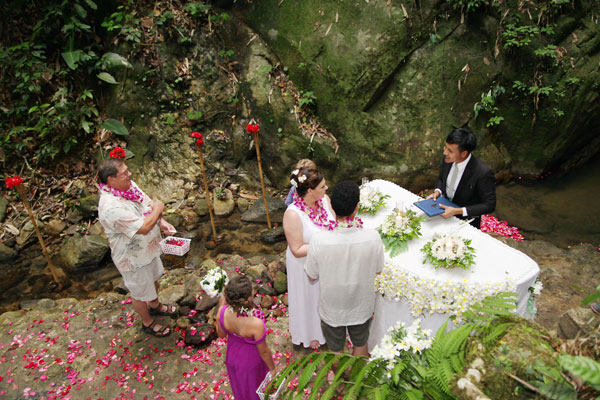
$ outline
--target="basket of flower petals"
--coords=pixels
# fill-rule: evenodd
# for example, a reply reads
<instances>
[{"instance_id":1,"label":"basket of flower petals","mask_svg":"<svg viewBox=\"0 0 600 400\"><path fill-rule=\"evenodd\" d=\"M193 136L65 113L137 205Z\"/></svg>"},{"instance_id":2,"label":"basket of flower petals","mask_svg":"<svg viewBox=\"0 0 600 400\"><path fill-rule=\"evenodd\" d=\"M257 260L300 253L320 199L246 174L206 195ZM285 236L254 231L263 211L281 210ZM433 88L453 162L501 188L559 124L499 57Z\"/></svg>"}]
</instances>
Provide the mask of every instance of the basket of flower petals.
<instances>
[{"instance_id":1,"label":"basket of flower petals","mask_svg":"<svg viewBox=\"0 0 600 400\"><path fill-rule=\"evenodd\" d=\"M279 387L273 386L267 390L269 383L275 378L272 378L270 372L267 372L266 376L258 388L256 392L261 400L273 400L277 399L285 384L288 379L284 379L278 386Z\"/></svg>"},{"instance_id":2,"label":"basket of flower petals","mask_svg":"<svg viewBox=\"0 0 600 400\"><path fill-rule=\"evenodd\" d=\"M182 256L188 252L189 250L191 239L168 236L161 241L160 244L161 249L164 254Z\"/></svg>"}]
</instances>

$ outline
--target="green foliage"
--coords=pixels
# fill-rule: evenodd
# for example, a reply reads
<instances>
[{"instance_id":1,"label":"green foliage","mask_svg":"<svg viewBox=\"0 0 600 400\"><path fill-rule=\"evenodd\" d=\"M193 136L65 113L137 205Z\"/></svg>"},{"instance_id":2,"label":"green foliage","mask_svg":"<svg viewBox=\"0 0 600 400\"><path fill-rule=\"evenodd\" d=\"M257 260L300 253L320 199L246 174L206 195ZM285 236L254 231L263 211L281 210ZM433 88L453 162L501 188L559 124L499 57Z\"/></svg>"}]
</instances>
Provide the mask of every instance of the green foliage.
<instances>
[{"instance_id":1,"label":"green foliage","mask_svg":"<svg viewBox=\"0 0 600 400\"><path fill-rule=\"evenodd\" d=\"M505 29L502 34L504 41L503 47L506 49L513 48L520 48L528 46L532 42L532 38L538 35L541 32L537 26L529 25L518 25L515 23L510 23L505 26Z\"/></svg>"},{"instance_id":2,"label":"green foliage","mask_svg":"<svg viewBox=\"0 0 600 400\"><path fill-rule=\"evenodd\" d=\"M298 102L298 106L301 108L305 108L304 107L308 108L315 105L317 99L313 92L311 91L305 91L301 90L300 93L300 98Z\"/></svg>"},{"instance_id":3,"label":"green foliage","mask_svg":"<svg viewBox=\"0 0 600 400\"><path fill-rule=\"evenodd\" d=\"M129 135L129 133L127 129L120 121L113 119L107 119L101 126L105 129L106 129L116 134L121 136L125 136Z\"/></svg>"},{"instance_id":4,"label":"green foliage","mask_svg":"<svg viewBox=\"0 0 600 400\"><path fill-rule=\"evenodd\" d=\"M136 44L140 43L142 34L141 27L140 28L141 21L131 9L133 4L132 0L129 0L127 5L121 5L117 7L118 11L111 14L106 20L102 22L102 26L110 33L114 34L117 38L122 39L129 43Z\"/></svg>"},{"instance_id":5,"label":"green foliage","mask_svg":"<svg viewBox=\"0 0 600 400\"><path fill-rule=\"evenodd\" d=\"M467 13L475 10L482 6L490 4L488 0L447 0L452 6L455 10L460 10L462 11L466 9Z\"/></svg>"},{"instance_id":6,"label":"green foliage","mask_svg":"<svg viewBox=\"0 0 600 400\"><path fill-rule=\"evenodd\" d=\"M600 363L597 362L588 357L580 356L561 355L558 359L561 366L563 368L573 375L579 378L596 390L600 391Z\"/></svg>"},{"instance_id":7,"label":"green foliage","mask_svg":"<svg viewBox=\"0 0 600 400\"><path fill-rule=\"evenodd\" d=\"M196 120L200 119L203 115L204 114L200 111L195 111L193 112L188 112L186 116L191 120Z\"/></svg>"},{"instance_id":8,"label":"green foliage","mask_svg":"<svg viewBox=\"0 0 600 400\"><path fill-rule=\"evenodd\" d=\"M187 12L189 12L192 16L197 17L202 17L208 15L212 8L213 7L209 5L202 2L191 2L187 4L185 8Z\"/></svg>"},{"instance_id":9,"label":"green foliage","mask_svg":"<svg viewBox=\"0 0 600 400\"><path fill-rule=\"evenodd\" d=\"M474 108L474 119L476 119L481 111L484 111L490 114L490 117L485 125L488 127L499 125L504 118L495 114L499 109L496 105L496 101L498 97L505 93L504 87L496 83L487 93L482 93L480 102L475 103Z\"/></svg>"}]
</instances>

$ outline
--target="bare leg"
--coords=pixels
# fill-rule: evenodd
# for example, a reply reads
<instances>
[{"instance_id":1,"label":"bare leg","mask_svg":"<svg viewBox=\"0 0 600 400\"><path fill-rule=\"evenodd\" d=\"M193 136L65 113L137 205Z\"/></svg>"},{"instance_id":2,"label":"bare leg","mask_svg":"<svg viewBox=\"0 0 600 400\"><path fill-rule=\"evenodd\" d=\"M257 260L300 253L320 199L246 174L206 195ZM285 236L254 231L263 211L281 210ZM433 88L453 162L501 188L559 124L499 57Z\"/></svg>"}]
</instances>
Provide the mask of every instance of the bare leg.
<instances>
[{"instance_id":1,"label":"bare leg","mask_svg":"<svg viewBox=\"0 0 600 400\"><path fill-rule=\"evenodd\" d=\"M157 308L159 305L158 296L159 284L157 279L154 283L156 292L157 294L157 298L149 302L147 302L148 305L153 308Z\"/></svg>"},{"instance_id":2,"label":"bare leg","mask_svg":"<svg viewBox=\"0 0 600 400\"><path fill-rule=\"evenodd\" d=\"M136 312L141 318L144 325L148 326L152 323L153 319L150 315L148 309L147 303L144 301L137 300L132 298L131 300L132 300L133 307Z\"/></svg>"},{"instance_id":3,"label":"bare leg","mask_svg":"<svg viewBox=\"0 0 600 400\"><path fill-rule=\"evenodd\" d=\"M355 356L367 356L367 358L369 354L368 351L368 344L363 345L365 346L354 346L352 351L352 355Z\"/></svg>"}]
</instances>

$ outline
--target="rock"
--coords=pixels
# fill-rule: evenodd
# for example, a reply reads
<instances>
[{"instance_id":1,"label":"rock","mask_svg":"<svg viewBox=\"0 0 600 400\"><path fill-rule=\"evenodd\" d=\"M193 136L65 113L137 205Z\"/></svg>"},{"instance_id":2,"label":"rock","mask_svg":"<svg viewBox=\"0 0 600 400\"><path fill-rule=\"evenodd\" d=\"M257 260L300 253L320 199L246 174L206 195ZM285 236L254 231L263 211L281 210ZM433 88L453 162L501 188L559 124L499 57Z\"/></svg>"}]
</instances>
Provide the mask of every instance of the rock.
<instances>
[{"instance_id":1,"label":"rock","mask_svg":"<svg viewBox=\"0 0 600 400\"><path fill-rule=\"evenodd\" d=\"M89 234L99 235L106 238L106 233L105 235L104 229L99 221L97 221L97 222L91 225L88 231Z\"/></svg>"},{"instance_id":2,"label":"rock","mask_svg":"<svg viewBox=\"0 0 600 400\"><path fill-rule=\"evenodd\" d=\"M98 210L99 194L92 194L85 197L80 198L79 203L79 208L83 217L86 218L91 218L97 215Z\"/></svg>"},{"instance_id":3,"label":"rock","mask_svg":"<svg viewBox=\"0 0 600 400\"><path fill-rule=\"evenodd\" d=\"M275 291L270 286L266 285L260 285L258 288L258 294L267 296L273 296L275 295Z\"/></svg>"},{"instance_id":4,"label":"rock","mask_svg":"<svg viewBox=\"0 0 600 400\"><path fill-rule=\"evenodd\" d=\"M272 306L276 304L276 303L272 296L268 295L265 295L262 299L261 303L261 307L264 309L268 310L271 309Z\"/></svg>"},{"instance_id":5,"label":"rock","mask_svg":"<svg viewBox=\"0 0 600 400\"><path fill-rule=\"evenodd\" d=\"M39 255L31 260L30 269L33 270L41 270L47 266L47 261L44 255Z\"/></svg>"},{"instance_id":6,"label":"rock","mask_svg":"<svg viewBox=\"0 0 600 400\"><path fill-rule=\"evenodd\" d=\"M23 310L30 310L35 308L48 310L57 306L57 303L53 299L45 298L44 299L34 300L24 300L19 303L19 308Z\"/></svg>"},{"instance_id":7,"label":"rock","mask_svg":"<svg viewBox=\"0 0 600 400\"><path fill-rule=\"evenodd\" d=\"M573 339L577 337L587 336L594 331L594 327L600 326L600 316L596 315L589 307L585 308L580 308L569 309L567 312L562 315L558 323L557 333L559 337L566 339Z\"/></svg>"},{"instance_id":8,"label":"rock","mask_svg":"<svg viewBox=\"0 0 600 400\"><path fill-rule=\"evenodd\" d=\"M158 294L159 299L161 303L168 304L176 304L184 297L185 291L184 285L172 285L160 290Z\"/></svg>"},{"instance_id":9,"label":"rock","mask_svg":"<svg viewBox=\"0 0 600 400\"><path fill-rule=\"evenodd\" d=\"M203 313L209 310L214 307L218 304L218 299L215 295L215 297L211 297L203 293L203 294L202 298L198 301L195 307L195 310L201 313Z\"/></svg>"},{"instance_id":10,"label":"rock","mask_svg":"<svg viewBox=\"0 0 600 400\"><path fill-rule=\"evenodd\" d=\"M83 219L80 211L78 210L69 210L67 213L67 221L72 224L76 224Z\"/></svg>"},{"instance_id":11,"label":"rock","mask_svg":"<svg viewBox=\"0 0 600 400\"><path fill-rule=\"evenodd\" d=\"M183 222L183 218L180 214L176 213L169 213L163 218L177 229L181 226Z\"/></svg>"},{"instance_id":12,"label":"rock","mask_svg":"<svg viewBox=\"0 0 600 400\"><path fill-rule=\"evenodd\" d=\"M272 311L272 316L276 317L277 318L282 317L286 314L285 313L281 307L278 307L273 310Z\"/></svg>"},{"instance_id":13,"label":"rock","mask_svg":"<svg viewBox=\"0 0 600 400\"><path fill-rule=\"evenodd\" d=\"M285 254L287 247L287 242L278 242L272 246L272 249L274 252L281 253Z\"/></svg>"},{"instance_id":14,"label":"rock","mask_svg":"<svg viewBox=\"0 0 600 400\"><path fill-rule=\"evenodd\" d=\"M49 235L54 236L58 236L67 226L66 222L63 221L58 219L52 219L52 220L48 222L44 228L44 231Z\"/></svg>"},{"instance_id":15,"label":"rock","mask_svg":"<svg viewBox=\"0 0 600 400\"><path fill-rule=\"evenodd\" d=\"M214 215L224 217L230 216L233 212L235 208L235 203L232 192L228 189L221 188L220 191L215 190L213 194L213 207Z\"/></svg>"},{"instance_id":16,"label":"rock","mask_svg":"<svg viewBox=\"0 0 600 400\"><path fill-rule=\"evenodd\" d=\"M91 269L96 269L101 261L109 250L108 240L98 235L75 235L67 240L60 253L64 261L69 273L76 273Z\"/></svg>"},{"instance_id":17,"label":"rock","mask_svg":"<svg viewBox=\"0 0 600 400\"><path fill-rule=\"evenodd\" d=\"M182 218L182 222L181 224L185 229L190 230L196 229L199 225L200 219L197 213L191 210L185 209L184 209L180 211L180 213Z\"/></svg>"},{"instance_id":18,"label":"rock","mask_svg":"<svg viewBox=\"0 0 600 400\"><path fill-rule=\"evenodd\" d=\"M17 253L15 250L5 245L4 243L0 242L0 262L8 261L13 259L16 257Z\"/></svg>"},{"instance_id":19,"label":"rock","mask_svg":"<svg viewBox=\"0 0 600 400\"><path fill-rule=\"evenodd\" d=\"M217 256L218 266L227 272L230 278L238 274L238 270L243 272L248 265L248 261L244 258L238 255L219 254Z\"/></svg>"},{"instance_id":20,"label":"rock","mask_svg":"<svg viewBox=\"0 0 600 400\"><path fill-rule=\"evenodd\" d=\"M286 266L284 262L280 261L272 261L267 264L267 269L272 276L275 277L277 272L280 271L284 273L285 275L286 271Z\"/></svg>"},{"instance_id":21,"label":"rock","mask_svg":"<svg viewBox=\"0 0 600 400\"><path fill-rule=\"evenodd\" d=\"M190 327L191 327L191 322L189 318L185 317L179 317L181 318L177 318L175 325L180 328L180 329L185 330Z\"/></svg>"},{"instance_id":22,"label":"rock","mask_svg":"<svg viewBox=\"0 0 600 400\"><path fill-rule=\"evenodd\" d=\"M208 346L213 340L217 338L216 329L213 325L207 324L202 324L199 326L193 326L187 329L186 328L184 341L186 345L190 345L195 346L201 348Z\"/></svg>"},{"instance_id":23,"label":"rock","mask_svg":"<svg viewBox=\"0 0 600 400\"><path fill-rule=\"evenodd\" d=\"M277 271L275 274L275 278L273 283L273 287L275 291L277 294L281 294L287 292L287 275L281 271Z\"/></svg>"},{"instance_id":24,"label":"rock","mask_svg":"<svg viewBox=\"0 0 600 400\"><path fill-rule=\"evenodd\" d=\"M288 303L288 295L286 294L282 294L284 295L279 296L279 300L286 306L290 305Z\"/></svg>"},{"instance_id":25,"label":"rock","mask_svg":"<svg viewBox=\"0 0 600 400\"><path fill-rule=\"evenodd\" d=\"M266 215L264 206L264 202L259 199L245 212L241 215L241 220L245 222L266 223ZM282 200L269 197L267 197L267 201L269 209L270 218L272 222L282 222L283 214L287 207Z\"/></svg>"},{"instance_id":26,"label":"rock","mask_svg":"<svg viewBox=\"0 0 600 400\"><path fill-rule=\"evenodd\" d=\"M260 232L260 237L261 241L266 244L272 244L286 240L282 225L277 227L272 229L266 229Z\"/></svg>"},{"instance_id":27,"label":"rock","mask_svg":"<svg viewBox=\"0 0 600 400\"><path fill-rule=\"evenodd\" d=\"M5 218L6 214L6 210L8 205L8 200L4 197L0 196L0 222L3 222Z\"/></svg>"},{"instance_id":28,"label":"rock","mask_svg":"<svg viewBox=\"0 0 600 400\"><path fill-rule=\"evenodd\" d=\"M253 256L247 259L249 265L264 264L268 263L267 262L264 256L256 255L258 256Z\"/></svg>"},{"instance_id":29,"label":"rock","mask_svg":"<svg viewBox=\"0 0 600 400\"><path fill-rule=\"evenodd\" d=\"M250 206L250 202L246 199L242 197L239 197L237 201L237 206L240 212L240 213L244 213Z\"/></svg>"},{"instance_id":30,"label":"rock","mask_svg":"<svg viewBox=\"0 0 600 400\"><path fill-rule=\"evenodd\" d=\"M208 204L207 200L205 199L199 199L194 206L194 210L200 217L204 217L209 215Z\"/></svg>"},{"instance_id":31,"label":"rock","mask_svg":"<svg viewBox=\"0 0 600 400\"><path fill-rule=\"evenodd\" d=\"M121 276L118 270L114 264L111 262L105 266L86 275L90 282L94 282L98 287L104 283L113 281Z\"/></svg>"},{"instance_id":32,"label":"rock","mask_svg":"<svg viewBox=\"0 0 600 400\"><path fill-rule=\"evenodd\" d=\"M248 267L245 274L254 280L258 279L262 279L262 274L266 269L266 267L262 264L259 264Z\"/></svg>"},{"instance_id":33,"label":"rock","mask_svg":"<svg viewBox=\"0 0 600 400\"><path fill-rule=\"evenodd\" d=\"M204 271L208 271L208 270L218 266L218 264L212 259L208 259L203 262L202 262L201 266Z\"/></svg>"},{"instance_id":34,"label":"rock","mask_svg":"<svg viewBox=\"0 0 600 400\"><path fill-rule=\"evenodd\" d=\"M35 234L34 227L30 219L28 219L24 226L21 230L18 237L17 238L17 243L19 246L23 246L28 243L34 240ZM39 220L38 222L37 220L38 228L40 225Z\"/></svg>"},{"instance_id":35,"label":"rock","mask_svg":"<svg viewBox=\"0 0 600 400\"><path fill-rule=\"evenodd\" d=\"M128 288L125 286L122 277L114 278L111 282L112 287L114 291L115 292L122 295L127 295L129 292Z\"/></svg>"}]
</instances>

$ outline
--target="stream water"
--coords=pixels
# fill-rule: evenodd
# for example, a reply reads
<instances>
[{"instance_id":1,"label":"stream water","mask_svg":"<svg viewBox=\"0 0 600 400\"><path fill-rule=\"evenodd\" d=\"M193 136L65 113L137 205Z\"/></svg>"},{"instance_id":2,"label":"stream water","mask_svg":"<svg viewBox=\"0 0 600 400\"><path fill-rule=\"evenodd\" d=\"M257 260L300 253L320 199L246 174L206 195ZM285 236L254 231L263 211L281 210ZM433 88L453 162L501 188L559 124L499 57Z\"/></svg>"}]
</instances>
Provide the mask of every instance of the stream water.
<instances>
[{"instance_id":1,"label":"stream water","mask_svg":"<svg viewBox=\"0 0 600 400\"><path fill-rule=\"evenodd\" d=\"M600 219L596 212L600 198L600 156L583 166L560 177L549 176L536 182L522 183L513 183L497 186L497 208L493 214L500 219L508 221L510 225L517 226L528 240L545 240L561 247L565 247L585 243L589 243L600 247Z\"/></svg>"}]
</instances>

